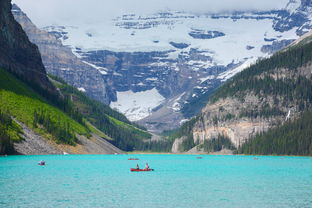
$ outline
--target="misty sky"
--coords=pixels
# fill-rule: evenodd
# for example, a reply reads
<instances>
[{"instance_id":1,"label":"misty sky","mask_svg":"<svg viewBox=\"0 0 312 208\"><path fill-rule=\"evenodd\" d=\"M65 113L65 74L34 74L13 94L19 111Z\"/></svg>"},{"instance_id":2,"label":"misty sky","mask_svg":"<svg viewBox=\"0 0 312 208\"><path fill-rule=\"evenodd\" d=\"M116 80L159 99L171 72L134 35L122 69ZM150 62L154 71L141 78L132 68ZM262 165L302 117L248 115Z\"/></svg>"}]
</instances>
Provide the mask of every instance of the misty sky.
<instances>
[{"instance_id":1,"label":"misty sky","mask_svg":"<svg viewBox=\"0 0 312 208\"><path fill-rule=\"evenodd\" d=\"M211 13L225 11L266 10L284 8L289 0L13 0L12 2L17 4L31 19L34 23L40 27L55 24L62 22L64 24L73 24L81 21L83 22L106 21L121 14L130 13L149 14L164 10L168 10L184 11L198 13Z\"/></svg>"}]
</instances>

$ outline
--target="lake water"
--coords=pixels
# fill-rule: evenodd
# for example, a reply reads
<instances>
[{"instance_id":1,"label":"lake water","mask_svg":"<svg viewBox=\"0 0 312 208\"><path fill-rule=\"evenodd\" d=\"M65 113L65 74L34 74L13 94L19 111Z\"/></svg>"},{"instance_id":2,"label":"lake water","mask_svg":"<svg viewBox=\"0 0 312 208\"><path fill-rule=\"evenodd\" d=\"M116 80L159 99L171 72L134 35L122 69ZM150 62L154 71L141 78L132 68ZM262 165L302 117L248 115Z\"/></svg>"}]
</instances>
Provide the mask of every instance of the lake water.
<instances>
[{"instance_id":1,"label":"lake water","mask_svg":"<svg viewBox=\"0 0 312 208\"><path fill-rule=\"evenodd\" d=\"M119 207L126 208L207 208L211 207L230 208L312 208L312 157L276 157L266 156L254 158L254 156L204 156L200 159L193 155L62 155L60 156L16 156L0 157L0 207L7 208L21 207L37 208L80 207L84 208L93 207L115 208ZM143 168L146 161L155 172L130 172L130 167L135 167L137 163ZM46 160L46 166L36 165L41 160ZM129 157L138 157L139 161L129 161Z\"/></svg>"}]
</instances>

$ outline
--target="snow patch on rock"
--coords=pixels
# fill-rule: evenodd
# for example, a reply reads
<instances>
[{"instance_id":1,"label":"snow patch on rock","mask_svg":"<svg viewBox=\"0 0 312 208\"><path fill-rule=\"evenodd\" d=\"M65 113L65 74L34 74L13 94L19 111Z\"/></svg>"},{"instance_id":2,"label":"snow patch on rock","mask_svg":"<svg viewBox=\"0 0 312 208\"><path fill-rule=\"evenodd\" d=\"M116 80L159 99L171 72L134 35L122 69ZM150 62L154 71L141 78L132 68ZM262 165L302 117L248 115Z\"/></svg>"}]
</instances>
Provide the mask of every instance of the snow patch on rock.
<instances>
[{"instance_id":1,"label":"snow patch on rock","mask_svg":"<svg viewBox=\"0 0 312 208\"><path fill-rule=\"evenodd\" d=\"M165 99L158 91L155 87L153 89L136 93L130 90L130 91L121 92L117 92L117 100L116 102L112 102L110 106L118 110L126 115L128 119L132 121L136 121L144 118L150 115L152 111L152 109L156 107L162 103Z\"/></svg>"},{"instance_id":2,"label":"snow patch on rock","mask_svg":"<svg viewBox=\"0 0 312 208\"><path fill-rule=\"evenodd\" d=\"M82 92L86 92L86 90L82 87L78 88L77 89Z\"/></svg>"}]
</instances>

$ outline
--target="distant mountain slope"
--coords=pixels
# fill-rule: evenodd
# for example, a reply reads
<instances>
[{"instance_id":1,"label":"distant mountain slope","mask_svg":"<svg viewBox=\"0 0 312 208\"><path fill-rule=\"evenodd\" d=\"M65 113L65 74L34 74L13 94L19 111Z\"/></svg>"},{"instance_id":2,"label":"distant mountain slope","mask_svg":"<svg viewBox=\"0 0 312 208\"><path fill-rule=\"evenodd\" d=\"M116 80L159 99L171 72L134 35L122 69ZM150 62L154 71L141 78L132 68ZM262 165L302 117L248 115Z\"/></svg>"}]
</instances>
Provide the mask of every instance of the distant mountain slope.
<instances>
[{"instance_id":1,"label":"distant mountain slope","mask_svg":"<svg viewBox=\"0 0 312 208\"><path fill-rule=\"evenodd\" d=\"M279 154L309 154L312 152L306 150L310 148L311 142L310 135L307 134L310 120L306 118L311 114L306 112L312 108L312 48L311 35L305 38L280 52L278 52L271 57L259 61L242 72L230 79L213 94L208 104L197 118L190 131L192 135L193 146L197 145L202 146L207 140L210 141L221 136L228 138L236 148L242 147L241 152L246 153ZM275 146L271 151L263 150L263 146L273 145L277 143L281 145L286 142L299 144L302 146L293 151L288 147L281 152L281 147ZM298 138L290 140L290 135L295 136L294 132L298 133ZM274 135L278 137L270 141L266 137L270 138ZM303 121L307 121L307 125L301 125ZM256 139L251 139L258 134L262 136L256 136ZM306 136L307 138L301 139Z\"/></svg>"},{"instance_id":2,"label":"distant mountain slope","mask_svg":"<svg viewBox=\"0 0 312 208\"><path fill-rule=\"evenodd\" d=\"M276 10L258 11L221 12L214 14L202 14L178 11L163 11L152 14L142 14L128 13L116 16L109 19L102 18L98 21L100 14L96 14L93 21L70 22L55 20L57 24L52 25L46 24L42 29L53 35L66 46L67 44L78 58L101 71L102 77L108 84L108 99L112 107L117 108L132 121L137 121L155 132L178 127L184 121L195 115L201 110L211 93L225 81L254 62L260 57L266 57L285 47L312 28L312 5L310 0L290 0L286 5ZM156 98L147 103L142 97ZM62 3L56 6L62 7ZM93 17L92 13L87 15ZM57 72L59 75L64 72Z\"/></svg>"},{"instance_id":3,"label":"distant mountain slope","mask_svg":"<svg viewBox=\"0 0 312 208\"><path fill-rule=\"evenodd\" d=\"M112 109L108 106L100 102L91 99L81 92L75 88L66 84L63 80L53 76L51 76L53 82L60 90L67 100L71 100L75 108L94 126L106 134L105 138L113 144L123 150L128 151L139 150L142 145L144 145L144 141L151 139L152 135L145 130L135 124L131 123L124 115Z\"/></svg>"}]
</instances>

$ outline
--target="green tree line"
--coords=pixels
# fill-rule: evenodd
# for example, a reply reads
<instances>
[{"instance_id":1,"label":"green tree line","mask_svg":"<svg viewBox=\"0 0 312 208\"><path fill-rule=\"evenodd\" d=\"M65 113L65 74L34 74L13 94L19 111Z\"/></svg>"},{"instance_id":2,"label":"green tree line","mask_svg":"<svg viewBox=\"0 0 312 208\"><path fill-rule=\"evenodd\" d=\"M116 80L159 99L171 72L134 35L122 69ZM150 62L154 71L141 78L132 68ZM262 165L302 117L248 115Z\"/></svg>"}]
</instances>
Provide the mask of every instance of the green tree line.
<instances>
[{"instance_id":1,"label":"green tree line","mask_svg":"<svg viewBox=\"0 0 312 208\"><path fill-rule=\"evenodd\" d=\"M60 117L57 118L57 121L54 121L48 111L47 111L43 109L39 109L34 111L33 127L38 129L39 125L44 127L46 131L50 133L53 137L55 137L58 142L71 145L75 145L77 141L76 135L71 126L70 123L60 119Z\"/></svg>"},{"instance_id":2,"label":"green tree line","mask_svg":"<svg viewBox=\"0 0 312 208\"><path fill-rule=\"evenodd\" d=\"M202 145L203 148L205 152L215 152L220 151L223 149L235 150L236 149L235 147L229 138L223 135L218 135L217 138L213 138L209 140L204 140L204 142Z\"/></svg>"},{"instance_id":3,"label":"green tree line","mask_svg":"<svg viewBox=\"0 0 312 208\"><path fill-rule=\"evenodd\" d=\"M281 126L272 129L267 132L261 133L253 137L244 144L239 148L238 153L243 154L271 155L312 155L312 111L307 111L298 119L294 121L287 121Z\"/></svg>"},{"instance_id":4,"label":"green tree line","mask_svg":"<svg viewBox=\"0 0 312 208\"><path fill-rule=\"evenodd\" d=\"M191 149L197 145L197 144L194 143L193 133L193 128L196 122L198 121L199 117L195 117L190 120L182 124L183 125L179 128L174 130L164 132L163 134L171 144L171 147L175 139L183 137L185 137L185 138L179 148L181 148L178 150L183 152Z\"/></svg>"},{"instance_id":5,"label":"green tree line","mask_svg":"<svg viewBox=\"0 0 312 208\"><path fill-rule=\"evenodd\" d=\"M214 102L221 98L224 98L230 96L234 96L243 97L247 90L256 92L256 94L273 95L280 95L284 96L290 100L294 99L311 100L311 81L301 76L297 79L290 78L284 79L280 76L277 80L268 75L271 72L276 69L286 69L290 71L297 72L299 67L305 66L307 64L312 61L312 42L305 45L295 46L283 51L276 53L272 57L260 60L256 63L235 76L218 89L211 98L211 101ZM262 79L258 75L265 73L268 73Z\"/></svg>"}]
</instances>

